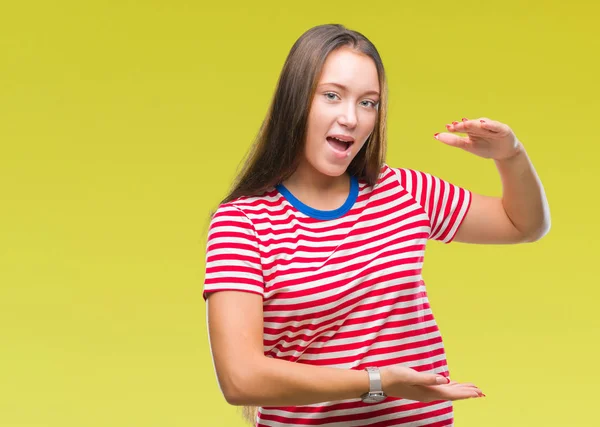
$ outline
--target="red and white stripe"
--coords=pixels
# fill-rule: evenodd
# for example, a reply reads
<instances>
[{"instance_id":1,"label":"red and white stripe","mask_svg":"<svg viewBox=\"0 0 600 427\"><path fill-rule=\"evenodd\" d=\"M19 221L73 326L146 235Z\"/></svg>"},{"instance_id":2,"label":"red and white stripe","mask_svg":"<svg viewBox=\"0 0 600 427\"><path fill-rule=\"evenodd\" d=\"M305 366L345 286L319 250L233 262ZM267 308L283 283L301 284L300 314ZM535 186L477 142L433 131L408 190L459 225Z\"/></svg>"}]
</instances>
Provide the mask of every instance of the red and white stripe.
<instances>
[{"instance_id":1,"label":"red and white stripe","mask_svg":"<svg viewBox=\"0 0 600 427\"><path fill-rule=\"evenodd\" d=\"M358 198L350 210L340 218L327 220L314 219L297 210L275 189L259 197L244 197L220 206L212 220L208 238L204 294L226 289L257 293L264 297L264 355L299 363L350 369L401 364L420 371L449 375L441 335L431 311L421 273L427 239L434 239L450 243L470 206L471 195L468 191L428 174L408 169L396 169L385 165L375 186L371 187L360 181ZM423 403L391 397L379 404L364 404L358 399L296 407L260 408L257 426L447 426L453 423L452 402Z\"/></svg>"}]
</instances>

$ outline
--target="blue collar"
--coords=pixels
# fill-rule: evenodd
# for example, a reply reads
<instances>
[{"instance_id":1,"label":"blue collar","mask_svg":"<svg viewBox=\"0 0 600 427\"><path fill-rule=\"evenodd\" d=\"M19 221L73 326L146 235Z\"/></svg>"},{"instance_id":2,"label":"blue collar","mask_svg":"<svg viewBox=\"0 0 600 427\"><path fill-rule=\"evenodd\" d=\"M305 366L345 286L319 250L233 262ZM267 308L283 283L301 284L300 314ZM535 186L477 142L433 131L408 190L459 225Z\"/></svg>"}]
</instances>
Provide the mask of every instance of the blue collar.
<instances>
[{"instance_id":1,"label":"blue collar","mask_svg":"<svg viewBox=\"0 0 600 427\"><path fill-rule=\"evenodd\" d=\"M311 207L303 203L299 200L286 188L282 184L278 184L276 188L286 199L287 201L299 211L306 215L315 219L324 220L330 220L339 218L346 214L353 206L357 199L359 191L358 180L355 176L350 176L350 189L348 197L342 206L334 210L319 210Z\"/></svg>"}]
</instances>

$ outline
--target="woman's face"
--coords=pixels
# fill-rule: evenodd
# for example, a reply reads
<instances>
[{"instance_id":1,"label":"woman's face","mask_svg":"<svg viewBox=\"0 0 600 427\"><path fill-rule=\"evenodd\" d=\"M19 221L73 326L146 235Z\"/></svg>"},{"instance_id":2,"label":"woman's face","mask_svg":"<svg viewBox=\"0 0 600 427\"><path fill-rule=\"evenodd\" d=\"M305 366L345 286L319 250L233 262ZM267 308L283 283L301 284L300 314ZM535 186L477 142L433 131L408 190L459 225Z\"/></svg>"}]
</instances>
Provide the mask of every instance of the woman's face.
<instances>
[{"instance_id":1,"label":"woman's face","mask_svg":"<svg viewBox=\"0 0 600 427\"><path fill-rule=\"evenodd\" d=\"M338 176L344 173L352 160L362 147L374 128L378 113L379 89L378 73L374 61L369 57L345 46L330 53L324 65L309 112L304 158L314 169L328 176Z\"/></svg>"}]
</instances>

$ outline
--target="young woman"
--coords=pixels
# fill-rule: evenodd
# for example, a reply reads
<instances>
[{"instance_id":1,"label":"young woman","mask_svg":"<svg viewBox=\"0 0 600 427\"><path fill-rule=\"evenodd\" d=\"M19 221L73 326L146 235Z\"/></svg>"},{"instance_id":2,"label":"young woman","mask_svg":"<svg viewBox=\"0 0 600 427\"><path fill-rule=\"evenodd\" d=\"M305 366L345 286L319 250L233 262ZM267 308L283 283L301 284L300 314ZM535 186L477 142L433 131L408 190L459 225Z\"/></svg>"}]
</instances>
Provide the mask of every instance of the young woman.
<instances>
[{"instance_id":1,"label":"young woman","mask_svg":"<svg viewBox=\"0 0 600 427\"><path fill-rule=\"evenodd\" d=\"M438 140L482 157L493 159L503 184L503 198L480 196L427 173L385 165L387 88L384 68L376 48L361 34L338 25L323 25L308 30L293 46L284 65L271 106L243 171L213 216L208 236L204 293L212 354L219 384L228 403L259 409L246 411L251 422L259 426L448 426L453 424L452 401L485 396L477 386L450 380L441 336L431 311L421 273L427 239L476 243L515 243L536 241L549 230L549 211L543 188L520 141L506 124L485 118L451 123L447 132L434 135Z\"/></svg>"}]
</instances>

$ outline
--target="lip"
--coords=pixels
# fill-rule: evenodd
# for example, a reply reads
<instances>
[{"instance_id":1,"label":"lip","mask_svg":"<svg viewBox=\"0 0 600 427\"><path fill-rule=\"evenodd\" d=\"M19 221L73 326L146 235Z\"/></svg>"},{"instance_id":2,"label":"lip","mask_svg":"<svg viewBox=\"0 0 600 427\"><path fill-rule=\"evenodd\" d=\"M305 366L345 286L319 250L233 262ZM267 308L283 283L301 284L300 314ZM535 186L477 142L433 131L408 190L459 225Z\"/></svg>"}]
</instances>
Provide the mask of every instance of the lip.
<instances>
[{"instance_id":1,"label":"lip","mask_svg":"<svg viewBox=\"0 0 600 427\"><path fill-rule=\"evenodd\" d=\"M330 141L325 140L326 144L329 148L333 155L338 159L348 159L352 157L351 153L352 151L352 147L353 143L349 141L350 143L348 147L345 151L339 151L333 148L333 146L328 142Z\"/></svg>"},{"instance_id":2,"label":"lip","mask_svg":"<svg viewBox=\"0 0 600 427\"><path fill-rule=\"evenodd\" d=\"M341 140L345 142L349 142L351 144L355 142L355 139L352 137L347 135L339 134L329 134L331 135L327 135L327 137L333 137Z\"/></svg>"}]
</instances>

